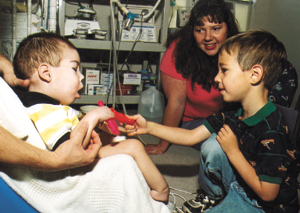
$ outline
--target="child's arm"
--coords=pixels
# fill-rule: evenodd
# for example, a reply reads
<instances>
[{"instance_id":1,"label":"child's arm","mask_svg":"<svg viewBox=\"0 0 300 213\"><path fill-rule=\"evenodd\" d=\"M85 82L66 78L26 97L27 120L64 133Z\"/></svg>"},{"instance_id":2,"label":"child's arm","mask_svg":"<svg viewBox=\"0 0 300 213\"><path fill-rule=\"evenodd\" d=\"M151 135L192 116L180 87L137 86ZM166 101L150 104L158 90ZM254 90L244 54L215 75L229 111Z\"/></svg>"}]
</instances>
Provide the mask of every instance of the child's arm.
<instances>
[{"instance_id":1,"label":"child's arm","mask_svg":"<svg viewBox=\"0 0 300 213\"><path fill-rule=\"evenodd\" d=\"M93 129L97 126L97 124L110 118L114 117L114 114L108 107L104 106L102 107L97 107L87 113L80 121L80 123L83 122L87 122L89 127L88 129L87 136L89 136L89 137L84 139L83 147L85 147L89 142L88 138L90 137L91 134ZM78 125L77 125L73 131L75 131Z\"/></svg>"},{"instance_id":2,"label":"child's arm","mask_svg":"<svg viewBox=\"0 0 300 213\"><path fill-rule=\"evenodd\" d=\"M238 146L238 142L236 137L228 125L224 125L219 132L216 138L221 146L223 150L226 154L229 160L236 169L243 179L256 193L259 197L265 201L271 201L275 199L279 191L280 186L279 184L269 183L264 181L260 181L254 169L245 158Z\"/></svg>"},{"instance_id":3,"label":"child's arm","mask_svg":"<svg viewBox=\"0 0 300 213\"><path fill-rule=\"evenodd\" d=\"M147 121L140 115L135 115L133 116L127 116L137 121L136 122L135 125L126 125L125 127L129 136L132 136L142 134L150 134L154 136L175 144L189 146L196 144L205 140L211 136L211 134L206 127L202 125L192 130L188 130L181 128L165 126L154 122Z\"/></svg>"}]
</instances>

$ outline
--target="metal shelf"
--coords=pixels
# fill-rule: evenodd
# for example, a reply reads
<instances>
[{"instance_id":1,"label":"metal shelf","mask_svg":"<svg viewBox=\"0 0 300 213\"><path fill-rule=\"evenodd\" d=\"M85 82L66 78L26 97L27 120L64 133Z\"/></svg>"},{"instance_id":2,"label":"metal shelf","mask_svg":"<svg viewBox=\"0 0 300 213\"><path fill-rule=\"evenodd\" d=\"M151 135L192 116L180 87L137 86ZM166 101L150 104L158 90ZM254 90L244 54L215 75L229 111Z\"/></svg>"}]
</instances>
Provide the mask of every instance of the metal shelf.
<instances>
[{"instance_id":1,"label":"metal shelf","mask_svg":"<svg viewBox=\"0 0 300 213\"><path fill-rule=\"evenodd\" d=\"M75 104L97 104L98 101L101 100L104 102L106 102L107 96L105 95L82 95L80 99L76 99L74 103ZM116 96L116 104L122 104L124 101L124 104L138 104L140 96L138 95L124 95L123 98L123 102L121 96ZM112 98L110 95L109 99L108 104L112 104Z\"/></svg>"},{"instance_id":2,"label":"metal shelf","mask_svg":"<svg viewBox=\"0 0 300 213\"><path fill-rule=\"evenodd\" d=\"M93 40L83 39L69 39L77 48L82 49L93 49L110 50L112 46L112 42L110 41ZM141 51L152 52L164 52L165 48L162 44L158 43L154 43L138 42L135 47L133 51L138 51L143 52ZM118 48L120 43L120 51L130 51L132 47L134 42L124 41L123 42L117 42L116 45Z\"/></svg>"},{"instance_id":3,"label":"metal shelf","mask_svg":"<svg viewBox=\"0 0 300 213\"><path fill-rule=\"evenodd\" d=\"M163 44L167 39L169 20L170 0L166 0L161 2L163 3L162 12L163 16L162 17L160 33L159 38L160 43L144 42L137 42L133 50L133 51L138 52L155 52L160 54L160 59L157 63L157 68L156 72L158 77L157 79L158 85L158 89L161 90L160 80L159 69L158 69L160 61L165 51L165 48ZM84 49L107 50L112 50L112 42L108 40L98 40L82 39L78 39L70 38L69 40L79 49ZM81 99L77 99L73 104L96 104L100 100L106 101L107 96L99 96L94 96L82 95ZM138 95L123 95L123 101L121 96L115 96L115 103L118 104L124 103L127 104L138 104L140 96ZM60 10L59 19L59 24L64 30L65 12L65 0L59 0L59 12ZM120 42L116 42L116 47L118 47L120 51L130 51L134 43L135 42L124 41ZM109 98L109 104L113 102L111 95Z\"/></svg>"}]
</instances>

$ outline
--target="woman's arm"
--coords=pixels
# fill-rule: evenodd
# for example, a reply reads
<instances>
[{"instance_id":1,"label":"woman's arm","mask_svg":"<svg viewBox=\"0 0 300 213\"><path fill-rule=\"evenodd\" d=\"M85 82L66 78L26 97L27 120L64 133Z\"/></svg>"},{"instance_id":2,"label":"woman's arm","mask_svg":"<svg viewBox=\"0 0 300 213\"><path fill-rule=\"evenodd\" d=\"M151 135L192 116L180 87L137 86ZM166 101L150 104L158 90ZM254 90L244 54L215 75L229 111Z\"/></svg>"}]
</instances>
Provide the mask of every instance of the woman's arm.
<instances>
[{"instance_id":1,"label":"woman's arm","mask_svg":"<svg viewBox=\"0 0 300 213\"><path fill-rule=\"evenodd\" d=\"M167 104L164 112L163 125L174 127L178 127L179 124L182 118L184 112L186 101L186 89L187 81L183 80L179 80L172 77L162 72L161 71L161 76L163 89L166 97L167 99ZM148 154L163 154L167 149L169 145L168 141L163 140L162 139L158 145L147 145L145 148Z\"/></svg>"},{"instance_id":2,"label":"woman's arm","mask_svg":"<svg viewBox=\"0 0 300 213\"><path fill-rule=\"evenodd\" d=\"M87 148L84 149L82 143L86 135L88 128L88 124L86 123L78 124L77 131L71 135L71 139L66 141L62 144L53 152L48 151L40 149L20 140L14 136L12 134L2 127L0 127L0 163L5 164L9 164L18 166L27 167L39 170L55 171L74 168L82 166L87 165L93 162L101 146L101 143L98 134L92 134L90 144Z\"/></svg>"},{"instance_id":3,"label":"woman's arm","mask_svg":"<svg viewBox=\"0 0 300 213\"><path fill-rule=\"evenodd\" d=\"M223 150L226 154L229 160L243 179L255 192L260 198L266 201L271 201L276 198L279 191L280 185L266 182L260 181L254 169L245 158L238 146L238 142L236 137L228 125L224 125L219 132L216 138L220 144Z\"/></svg>"}]
</instances>

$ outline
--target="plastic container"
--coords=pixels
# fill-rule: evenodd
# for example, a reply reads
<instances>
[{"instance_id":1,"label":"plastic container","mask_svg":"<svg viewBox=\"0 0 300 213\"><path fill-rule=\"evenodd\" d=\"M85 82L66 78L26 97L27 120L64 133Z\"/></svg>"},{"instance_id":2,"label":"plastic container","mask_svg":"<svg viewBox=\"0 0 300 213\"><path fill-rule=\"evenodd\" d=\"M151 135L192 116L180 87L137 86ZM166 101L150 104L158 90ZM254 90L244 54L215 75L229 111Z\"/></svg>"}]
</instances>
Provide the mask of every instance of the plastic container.
<instances>
[{"instance_id":1,"label":"plastic container","mask_svg":"<svg viewBox=\"0 0 300 213\"><path fill-rule=\"evenodd\" d=\"M150 86L149 88L141 93L138 106L138 113L142 115L147 121L153 121L157 123L162 123L164 111L165 104L164 103L164 95L155 88L155 86Z\"/></svg>"}]
</instances>

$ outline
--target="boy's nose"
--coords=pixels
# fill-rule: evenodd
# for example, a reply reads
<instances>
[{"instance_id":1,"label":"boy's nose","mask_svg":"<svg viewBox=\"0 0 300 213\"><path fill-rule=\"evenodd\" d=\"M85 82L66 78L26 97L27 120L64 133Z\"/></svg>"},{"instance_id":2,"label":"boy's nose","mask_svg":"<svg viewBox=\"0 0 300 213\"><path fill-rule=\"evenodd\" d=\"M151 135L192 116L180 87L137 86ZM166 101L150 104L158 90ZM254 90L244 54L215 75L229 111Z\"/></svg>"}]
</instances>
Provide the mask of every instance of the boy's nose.
<instances>
[{"instance_id":1,"label":"boy's nose","mask_svg":"<svg viewBox=\"0 0 300 213\"><path fill-rule=\"evenodd\" d=\"M219 83L221 82L220 73L219 73L215 76L214 81L214 82L218 84Z\"/></svg>"},{"instance_id":2,"label":"boy's nose","mask_svg":"<svg viewBox=\"0 0 300 213\"><path fill-rule=\"evenodd\" d=\"M84 75L80 72L79 77L79 78L81 82L84 78Z\"/></svg>"}]
</instances>

